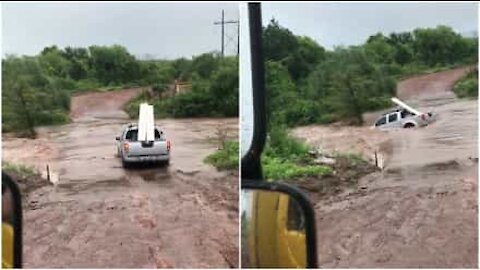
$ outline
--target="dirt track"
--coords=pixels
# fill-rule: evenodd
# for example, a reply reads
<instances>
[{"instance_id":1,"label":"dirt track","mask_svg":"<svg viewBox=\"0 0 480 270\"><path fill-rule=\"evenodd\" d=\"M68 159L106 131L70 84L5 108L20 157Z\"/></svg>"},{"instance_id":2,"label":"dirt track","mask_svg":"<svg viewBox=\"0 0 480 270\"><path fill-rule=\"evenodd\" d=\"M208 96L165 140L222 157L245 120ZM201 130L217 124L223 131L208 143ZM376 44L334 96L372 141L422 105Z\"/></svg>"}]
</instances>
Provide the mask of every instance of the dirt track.
<instances>
[{"instance_id":1,"label":"dirt track","mask_svg":"<svg viewBox=\"0 0 480 270\"><path fill-rule=\"evenodd\" d=\"M64 126L39 129L40 139L34 140L9 138L3 140L3 158L36 166L41 169L48 163L58 181L54 187L45 187L32 193L24 212L24 266L29 268L44 267L136 268L147 267L207 268L211 267L222 268L238 266L238 178L236 174L220 172L202 162L203 158L216 149L216 133L219 128L225 129L229 136L236 137L238 133L238 119L189 119L177 120L167 119L156 121L172 142L171 165L167 168L135 168L127 171L122 168L120 160L115 157L115 136L120 135L122 126L130 121L121 108L123 104L136 95L138 89L105 93L95 93L72 98L72 115L74 123Z\"/></svg>"},{"instance_id":2,"label":"dirt track","mask_svg":"<svg viewBox=\"0 0 480 270\"><path fill-rule=\"evenodd\" d=\"M370 158L374 150L382 151L385 160L385 171L362 178L357 189L347 190L340 195L315 202L317 222L318 254L321 267L371 267L402 268L419 267L476 268L478 264L478 221L477 184L478 156L477 150L478 130L477 124L478 100L458 100L450 90L454 82L465 73L465 68L450 71L416 77L400 82L398 86L398 95L413 106L423 110L433 110L439 114L439 120L426 128L385 132L374 131L367 127L333 127L317 126L301 127L294 130L295 135L306 139L310 143L329 151L344 151L361 153Z\"/></svg>"}]
</instances>

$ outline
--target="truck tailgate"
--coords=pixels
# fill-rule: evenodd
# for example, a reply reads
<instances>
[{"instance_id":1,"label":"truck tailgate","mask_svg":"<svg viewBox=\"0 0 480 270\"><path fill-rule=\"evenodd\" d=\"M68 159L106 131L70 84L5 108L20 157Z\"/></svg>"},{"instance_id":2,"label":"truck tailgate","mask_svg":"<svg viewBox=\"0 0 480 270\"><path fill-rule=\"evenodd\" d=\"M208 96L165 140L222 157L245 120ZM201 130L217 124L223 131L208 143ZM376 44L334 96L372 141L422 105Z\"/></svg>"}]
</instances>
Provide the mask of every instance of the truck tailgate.
<instances>
[{"instance_id":1,"label":"truck tailgate","mask_svg":"<svg viewBox=\"0 0 480 270\"><path fill-rule=\"evenodd\" d=\"M145 156L164 155L168 154L167 146L167 142L165 141L161 141L157 140L157 141L150 142L150 144L139 142L130 142L129 145L129 150L127 154L129 156Z\"/></svg>"}]
</instances>

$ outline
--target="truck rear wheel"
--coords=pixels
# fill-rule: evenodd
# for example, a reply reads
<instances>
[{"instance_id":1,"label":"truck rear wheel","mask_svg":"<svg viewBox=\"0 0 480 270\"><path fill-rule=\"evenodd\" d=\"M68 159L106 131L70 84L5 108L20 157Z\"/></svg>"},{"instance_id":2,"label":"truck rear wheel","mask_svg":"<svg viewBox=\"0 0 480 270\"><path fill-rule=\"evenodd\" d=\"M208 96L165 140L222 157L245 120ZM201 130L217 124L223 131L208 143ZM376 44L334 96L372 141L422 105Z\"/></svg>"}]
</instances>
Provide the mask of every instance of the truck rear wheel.
<instances>
[{"instance_id":1,"label":"truck rear wheel","mask_svg":"<svg viewBox=\"0 0 480 270\"><path fill-rule=\"evenodd\" d=\"M416 126L412 123L406 123L404 126L404 128L413 128Z\"/></svg>"}]
</instances>

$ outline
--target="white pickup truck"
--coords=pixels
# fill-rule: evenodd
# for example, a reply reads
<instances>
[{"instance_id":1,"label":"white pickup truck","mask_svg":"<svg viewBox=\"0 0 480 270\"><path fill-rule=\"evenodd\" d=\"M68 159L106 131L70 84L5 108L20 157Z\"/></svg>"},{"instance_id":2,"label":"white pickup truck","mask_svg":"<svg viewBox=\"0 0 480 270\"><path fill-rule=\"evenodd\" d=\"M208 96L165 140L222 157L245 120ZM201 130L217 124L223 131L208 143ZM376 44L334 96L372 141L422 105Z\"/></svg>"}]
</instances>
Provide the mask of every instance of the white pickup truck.
<instances>
[{"instance_id":1,"label":"white pickup truck","mask_svg":"<svg viewBox=\"0 0 480 270\"><path fill-rule=\"evenodd\" d=\"M435 120L435 116L433 112L423 113L412 108L403 102L396 98L392 98L393 102L400 106L400 108L394 110L384 114L379 118L375 122L374 127L379 129L402 128L409 128L420 127L428 125Z\"/></svg>"},{"instance_id":2,"label":"white pickup truck","mask_svg":"<svg viewBox=\"0 0 480 270\"><path fill-rule=\"evenodd\" d=\"M170 147L171 149L170 141L167 140L162 130L155 126L154 135L154 141L138 141L138 127L134 124L129 124L124 130L121 136L116 137L117 145L117 154L122 160L123 167L128 167L131 163L135 163L158 162L164 165L168 165L170 158Z\"/></svg>"},{"instance_id":3,"label":"white pickup truck","mask_svg":"<svg viewBox=\"0 0 480 270\"><path fill-rule=\"evenodd\" d=\"M170 155L170 150L171 146L170 141L166 140L165 134L162 130L155 126L154 119L154 113L153 106L143 102L139 107L139 117L138 124L129 124L124 130L121 136L116 137L117 145L117 154L122 160L123 167L128 167L129 164L134 163L159 162L165 165L169 165Z\"/></svg>"}]
</instances>

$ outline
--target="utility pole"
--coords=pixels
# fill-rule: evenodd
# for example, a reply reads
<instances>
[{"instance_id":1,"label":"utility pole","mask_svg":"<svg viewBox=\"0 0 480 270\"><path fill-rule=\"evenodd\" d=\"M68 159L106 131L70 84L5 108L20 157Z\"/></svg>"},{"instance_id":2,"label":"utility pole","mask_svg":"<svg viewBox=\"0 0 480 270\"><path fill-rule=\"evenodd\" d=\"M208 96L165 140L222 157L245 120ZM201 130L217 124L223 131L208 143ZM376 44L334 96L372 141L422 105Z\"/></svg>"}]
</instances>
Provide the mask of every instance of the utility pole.
<instances>
[{"instance_id":1,"label":"utility pole","mask_svg":"<svg viewBox=\"0 0 480 270\"><path fill-rule=\"evenodd\" d=\"M222 8L222 13L221 30L221 43L222 41L221 48L221 53L223 59L224 56L224 45L225 47L224 38L224 27L225 23L224 18L224 11Z\"/></svg>"},{"instance_id":2,"label":"utility pole","mask_svg":"<svg viewBox=\"0 0 480 270\"><path fill-rule=\"evenodd\" d=\"M240 43L239 45L240 41L239 43L240 39L240 25L238 20L237 22L237 56L239 56L240 46L239 47Z\"/></svg>"},{"instance_id":3,"label":"utility pole","mask_svg":"<svg viewBox=\"0 0 480 270\"><path fill-rule=\"evenodd\" d=\"M214 22L214 25L221 25L221 55L223 59L225 52L225 25L228 24L237 24L237 32L238 30L237 37L237 54L239 54L239 22L237 19L236 21L234 20L225 21L224 12L224 10L222 10L222 16L221 21Z\"/></svg>"}]
</instances>

